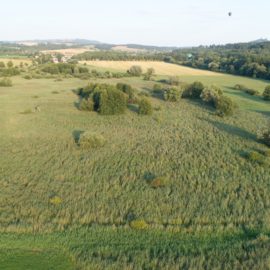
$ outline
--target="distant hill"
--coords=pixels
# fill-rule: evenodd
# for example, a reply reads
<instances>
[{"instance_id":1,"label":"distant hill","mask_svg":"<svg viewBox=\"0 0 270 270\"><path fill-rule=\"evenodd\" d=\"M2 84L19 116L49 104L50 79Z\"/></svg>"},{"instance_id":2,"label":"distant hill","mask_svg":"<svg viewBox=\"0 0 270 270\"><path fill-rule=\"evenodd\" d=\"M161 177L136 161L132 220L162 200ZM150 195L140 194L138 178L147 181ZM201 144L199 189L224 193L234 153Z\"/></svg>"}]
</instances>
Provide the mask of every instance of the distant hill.
<instances>
[{"instance_id":1,"label":"distant hill","mask_svg":"<svg viewBox=\"0 0 270 270\"><path fill-rule=\"evenodd\" d=\"M260 43L269 42L269 40L267 39L261 38L256 40L249 42L254 44L255 43Z\"/></svg>"}]
</instances>

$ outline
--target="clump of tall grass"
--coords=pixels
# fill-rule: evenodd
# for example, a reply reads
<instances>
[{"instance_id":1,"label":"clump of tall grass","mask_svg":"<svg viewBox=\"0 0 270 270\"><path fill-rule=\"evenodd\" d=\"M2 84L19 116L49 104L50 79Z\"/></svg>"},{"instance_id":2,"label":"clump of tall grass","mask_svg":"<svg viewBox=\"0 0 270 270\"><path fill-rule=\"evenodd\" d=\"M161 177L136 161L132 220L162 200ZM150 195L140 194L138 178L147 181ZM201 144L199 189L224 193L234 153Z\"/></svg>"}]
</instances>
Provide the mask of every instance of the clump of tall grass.
<instances>
[{"instance_id":1,"label":"clump of tall grass","mask_svg":"<svg viewBox=\"0 0 270 270\"><path fill-rule=\"evenodd\" d=\"M104 146L106 142L105 138L102 135L94 133L90 131L85 131L87 132L82 133L79 138L78 143L80 147L80 148L84 149L95 148L99 148Z\"/></svg>"},{"instance_id":2,"label":"clump of tall grass","mask_svg":"<svg viewBox=\"0 0 270 270\"><path fill-rule=\"evenodd\" d=\"M148 225L146 221L142 219L135 219L137 220L132 220L130 223L130 227L133 229L139 230L143 230L148 228Z\"/></svg>"}]
</instances>

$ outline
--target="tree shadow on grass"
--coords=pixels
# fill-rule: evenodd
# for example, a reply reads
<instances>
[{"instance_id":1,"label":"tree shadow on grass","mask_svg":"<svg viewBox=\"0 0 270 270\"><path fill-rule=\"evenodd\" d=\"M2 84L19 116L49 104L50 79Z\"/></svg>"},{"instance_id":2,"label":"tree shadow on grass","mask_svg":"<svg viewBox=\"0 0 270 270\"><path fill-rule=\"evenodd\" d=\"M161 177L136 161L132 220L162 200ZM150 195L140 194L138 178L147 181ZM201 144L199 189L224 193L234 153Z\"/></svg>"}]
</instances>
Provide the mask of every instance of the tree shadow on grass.
<instances>
[{"instance_id":1,"label":"tree shadow on grass","mask_svg":"<svg viewBox=\"0 0 270 270\"><path fill-rule=\"evenodd\" d=\"M265 116L268 117L270 117L270 111L265 111L255 110L255 112L260 113ZM270 108L270 103L269 106Z\"/></svg>"},{"instance_id":2,"label":"tree shadow on grass","mask_svg":"<svg viewBox=\"0 0 270 270\"><path fill-rule=\"evenodd\" d=\"M255 102L260 102L264 103L264 101L262 97L260 96L255 95L251 95L242 91L234 90L234 92L229 92L230 95L232 95L247 99L248 99Z\"/></svg>"},{"instance_id":3,"label":"tree shadow on grass","mask_svg":"<svg viewBox=\"0 0 270 270\"><path fill-rule=\"evenodd\" d=\"M81 134L82 134L85 132L81 130L74 130L72 133L73 139L74 137L74 141L77 145L79 142Z\"/></svg>"},{"instance_id":4,"label":"tree shadow on grass","mask_svg":"<svg viewBox=\"0 0 270 270\"><path fill-rule=\"evenodd\" d=\"M209 123L214 126L220 130L225 132L231 135L234 135L244 139L258 141L257 138L256 134L254 134L241 128L228 124L212 120L208 119L200 118L198 119L203 120Z\"/></svg>"},{"instance_id":5,"label":"tree shadow on grass","mask_svg":"<svg viewBox=\"0 0 270 270\"><path fill-rule=\"evenodd\" d=\"M127 106L129 110L135 113L138 113L139 109L138 111L138 106L134 104L128 104L128 106Z\"/></svg>"}]
</instances>

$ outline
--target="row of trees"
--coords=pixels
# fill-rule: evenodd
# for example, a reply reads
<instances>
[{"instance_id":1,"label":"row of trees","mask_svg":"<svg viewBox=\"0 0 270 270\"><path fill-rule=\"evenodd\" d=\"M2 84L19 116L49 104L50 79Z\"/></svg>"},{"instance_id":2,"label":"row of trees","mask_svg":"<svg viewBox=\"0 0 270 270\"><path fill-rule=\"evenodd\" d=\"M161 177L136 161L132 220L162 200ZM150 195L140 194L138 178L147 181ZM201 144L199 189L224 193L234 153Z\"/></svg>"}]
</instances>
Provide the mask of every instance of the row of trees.
<instances>
[{"instance_id":1,"label":"row of trees","mask_svg":"<svg viewBox=\"0 0 270 270\"><path fill-rule=\"evenodd\" d=\"M270 42L265 42L261 43L232 44L221 46L198 47L196 48L175 50L165 58L165 61L183 64L191 67L233 74L264 79L270 79Z\"/></svg>"}]
</instances>

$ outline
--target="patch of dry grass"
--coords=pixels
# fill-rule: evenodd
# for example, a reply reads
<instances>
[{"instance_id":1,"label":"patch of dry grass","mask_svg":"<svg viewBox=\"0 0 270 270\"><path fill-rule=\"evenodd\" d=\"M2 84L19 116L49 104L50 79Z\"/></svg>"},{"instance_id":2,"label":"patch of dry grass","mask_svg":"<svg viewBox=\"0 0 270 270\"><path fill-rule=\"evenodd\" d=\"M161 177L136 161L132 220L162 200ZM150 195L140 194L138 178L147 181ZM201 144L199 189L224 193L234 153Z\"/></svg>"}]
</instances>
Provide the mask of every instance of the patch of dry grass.
<instances>
[{"instance_id":1,"label":"patch of dry grass","mask_svg":"<svg viewBox=\"0 0 270 270\"><path fill-rule=\"evenodd\" d=\"M160 75L173 76L223 76L222 74L208 71L200 70L173 64L163 62L155 61L81 61L81 63L86 63L89 65L103 68L116 69L114 70L124 71L128 70L131 66L136 65L141 66L144 72L149 68L154 68L156 73L156 74Z\"/></svg>"}]
</instances>

